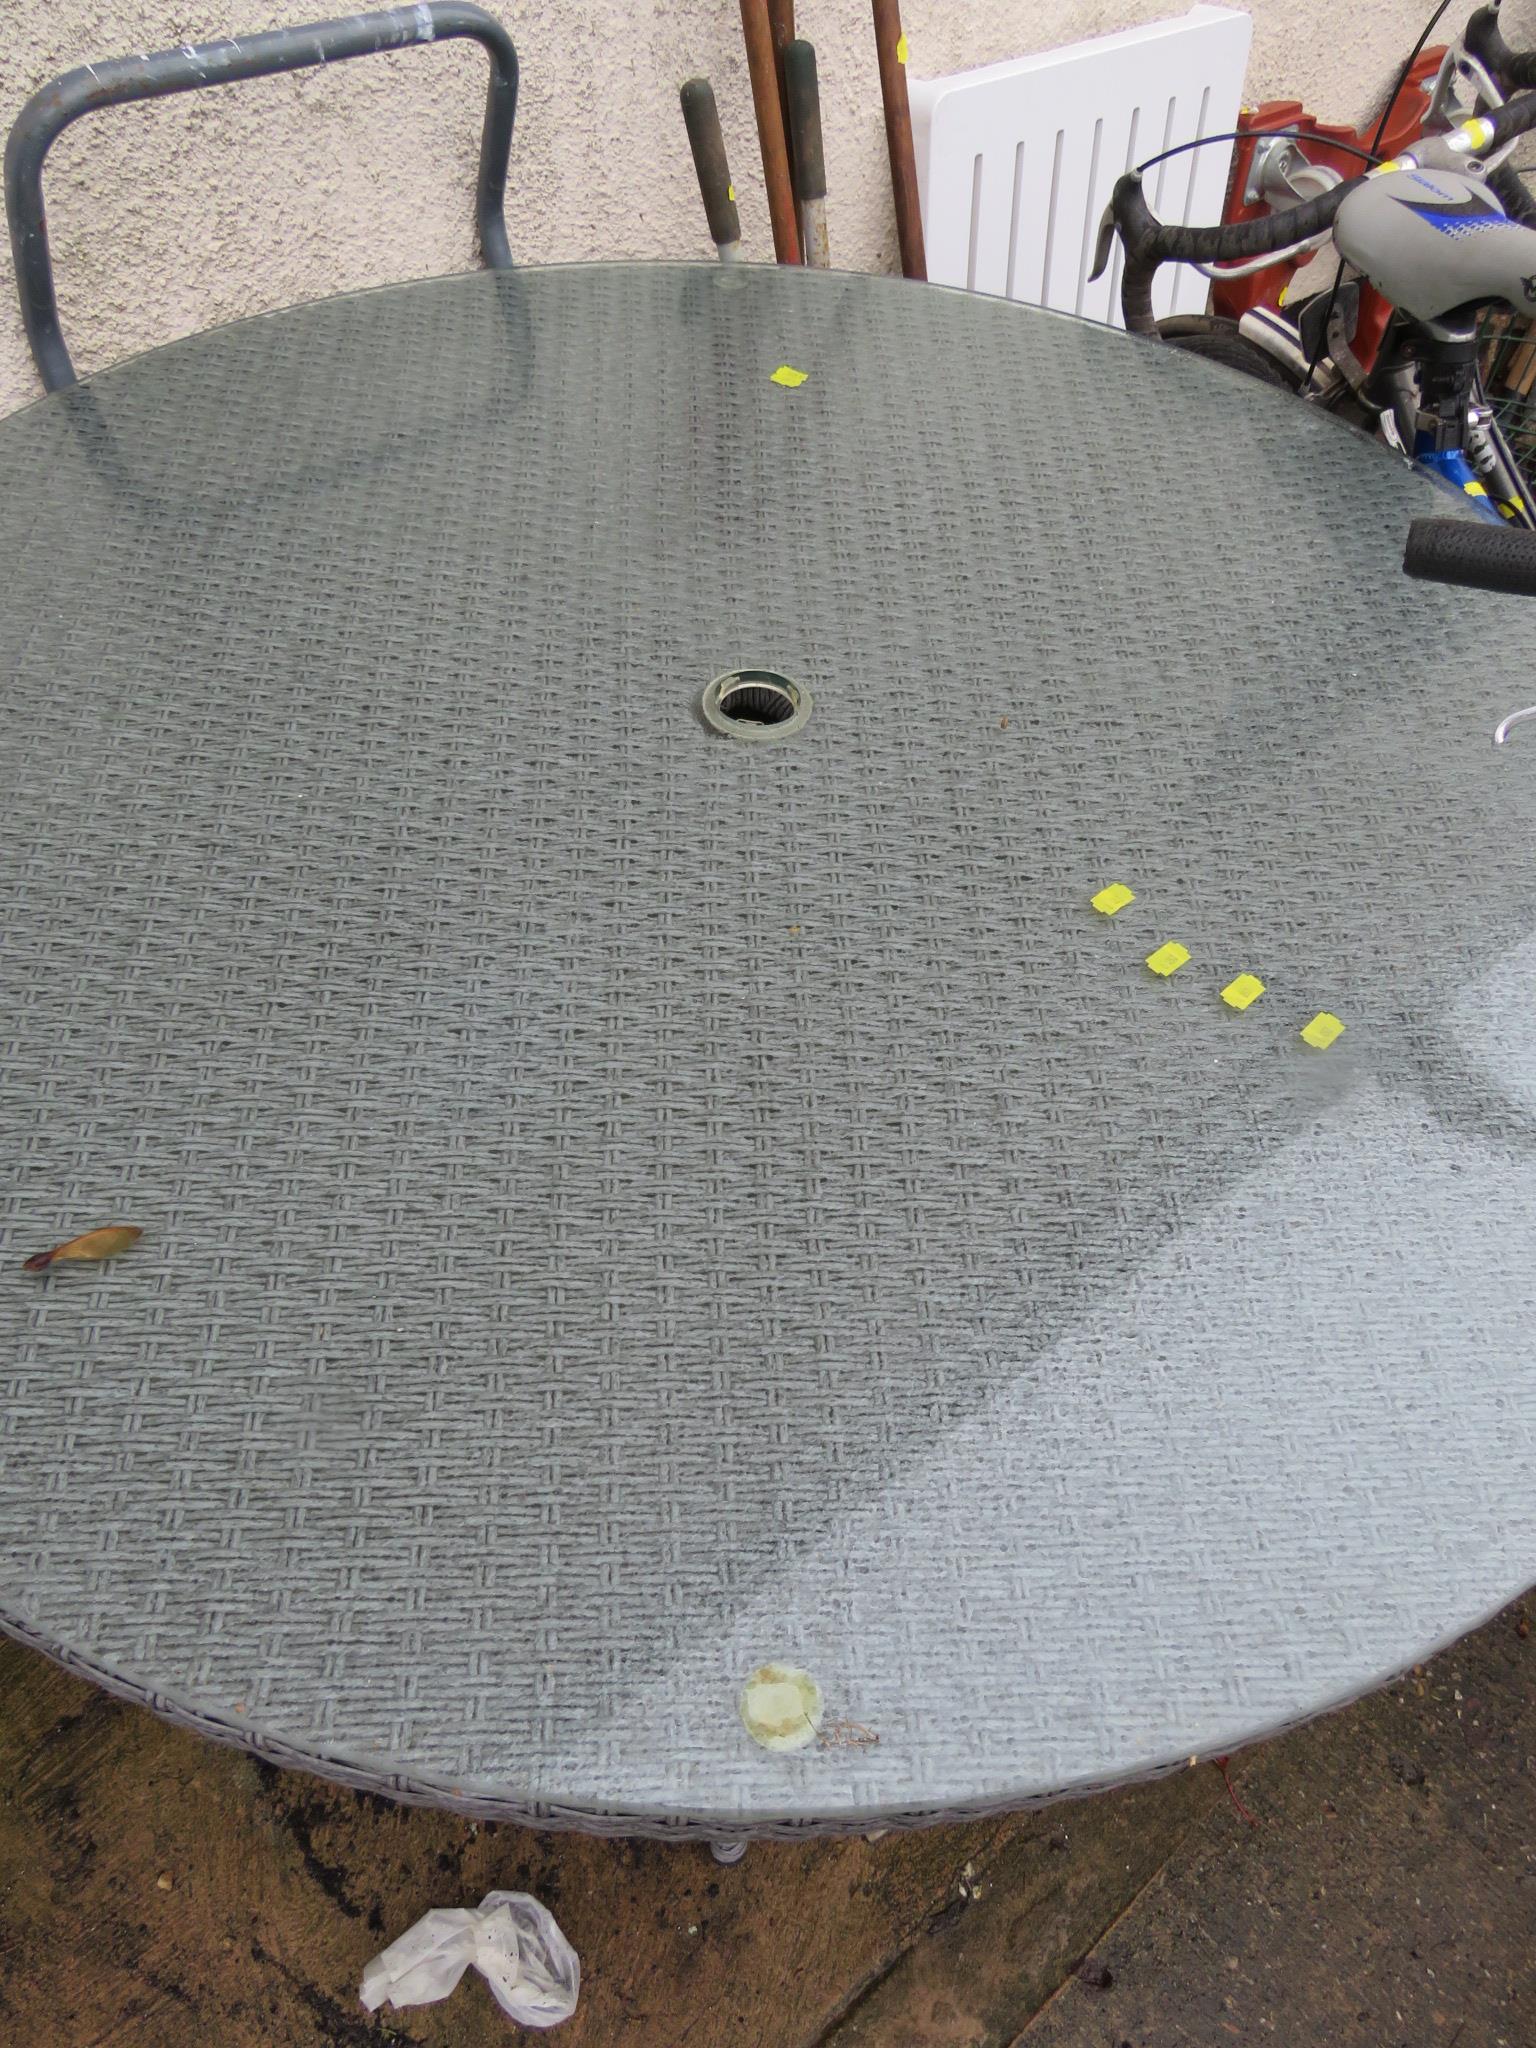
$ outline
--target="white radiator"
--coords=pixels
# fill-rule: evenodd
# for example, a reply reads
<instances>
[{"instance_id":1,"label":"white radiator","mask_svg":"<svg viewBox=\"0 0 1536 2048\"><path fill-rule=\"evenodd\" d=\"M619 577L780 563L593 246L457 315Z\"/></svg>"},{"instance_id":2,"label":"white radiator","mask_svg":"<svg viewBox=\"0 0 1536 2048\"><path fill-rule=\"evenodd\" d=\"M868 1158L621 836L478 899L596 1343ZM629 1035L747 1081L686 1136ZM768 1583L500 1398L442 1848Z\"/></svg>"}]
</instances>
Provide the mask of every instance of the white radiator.
<instances>
[{"instance_id":1,"label":"white radiator","mask_svg":"<svg viewBox=\"0 0 1536 2048\"><path fill-rule=\"evenodd\" d=\"M1119 323L1119 248L1104 278L1088 283L1098 225L1116 177L1139 161L1182 142L1234 128L1252 33L1249 14L1202 3L1180 18L947 77L909 82L929 279ZM1217 222L1221 216L1232 145L1219 143L1172 159L1148 172L1147 197L1159 218L1184 224ZM1153 298L1157 315L1203 309L1208 281L1187 266L1166 266L1160 274Z\"/></svg>"}]
</instances>

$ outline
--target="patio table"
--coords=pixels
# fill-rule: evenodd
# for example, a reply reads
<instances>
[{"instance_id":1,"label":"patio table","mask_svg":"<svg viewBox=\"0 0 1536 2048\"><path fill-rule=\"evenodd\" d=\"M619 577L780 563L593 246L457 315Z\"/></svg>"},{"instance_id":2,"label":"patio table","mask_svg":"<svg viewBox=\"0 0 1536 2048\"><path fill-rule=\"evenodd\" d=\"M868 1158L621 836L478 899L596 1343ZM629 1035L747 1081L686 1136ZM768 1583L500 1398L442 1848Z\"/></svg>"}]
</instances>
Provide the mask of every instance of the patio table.
<instances>
[{"instance_id":1,"label":"patio table","mask_svg":"<svg viewBox=\"0 0 1536 2048\"><path fill-rule=\"evenodd\" d=\"M210 332L103 373L0 424L0 1608L7 1631L156 1711L329 1778L487 1816L713 1837L904 1824L1021 1805L1186 1765L1351 1699L1470 1627L1536 1577L1536 860L1536 745L1490 733L1531 692L1536 610L1403 579L1403 530L1441 498L1364 439L1269 389L1102 328L964 294L832 273L616 264L484 274L337 299ZM744 1682L772 1661L809 1672L825 1704L817 1739L788 1754L755 1743L737 1710ZM145 1233L122 1258L23 1274L24 1255L112 1221Z\"/></svg>"}]
</instances>

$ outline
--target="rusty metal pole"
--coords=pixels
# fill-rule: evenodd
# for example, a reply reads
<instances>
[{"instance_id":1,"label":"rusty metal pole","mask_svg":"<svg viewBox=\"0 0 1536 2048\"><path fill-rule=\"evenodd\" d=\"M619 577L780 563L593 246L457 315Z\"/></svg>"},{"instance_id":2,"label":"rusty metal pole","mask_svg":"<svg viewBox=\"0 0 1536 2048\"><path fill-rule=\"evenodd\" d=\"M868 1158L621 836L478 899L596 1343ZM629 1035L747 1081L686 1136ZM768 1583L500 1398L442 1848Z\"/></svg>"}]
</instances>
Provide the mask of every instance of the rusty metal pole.
<instances>
[{"instance_id":1,"label":"rusty metal pole","mask_svg":"<svg viewBox=\"0 0 1536 2048\"><path fill-rule=\"evenodd\" d=\"M874 24L902 269L907 278L925 281L927 275L905 68L906 45L901 26L899 0L872 0Z\"/></svg>"},{"instance_id":2,"label":"rusty metal pole","mask_svg":"<svg viewBox=\"0 0 1536 2048\"><path fill-rule=\"evenodd\" d=\"M739 0L776 257L780 263L797 264L801 261L793 190L767 0Z\"/></svg>"}]
</instances>

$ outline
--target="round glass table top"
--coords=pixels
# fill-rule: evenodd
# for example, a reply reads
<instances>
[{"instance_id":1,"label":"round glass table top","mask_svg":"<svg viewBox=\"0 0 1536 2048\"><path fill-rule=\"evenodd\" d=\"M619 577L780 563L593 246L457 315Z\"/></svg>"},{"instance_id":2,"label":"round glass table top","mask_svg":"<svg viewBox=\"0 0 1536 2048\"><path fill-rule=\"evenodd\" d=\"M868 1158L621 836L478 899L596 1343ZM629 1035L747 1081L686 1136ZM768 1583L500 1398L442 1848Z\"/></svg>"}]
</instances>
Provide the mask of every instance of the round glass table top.
<instances>
[{"instance_id":1,"label":"round glass table top","mask_svg":"<svg viewBox=\"0 0 1536 2048\"><path fill-rule=\"evenodd\" d=\"M454 279L331 301L203 334L0 422L0 1611L8 1630L162 1710L331 1776L476 1810L621 1827L846 1826L1008 1806L1218 1753L1359 1693L1463 1630L1536 1576L1529 1482L1536 1442L1536 742L1491 731L1531 694L1536 608L1403 579L1406 522L1446 501L1377 448L1281 394L1111 331L956 292L802 271L595 266ZM763 1664L794 1666L806 1740L770 1746L742 1718L742 1689ZM121 1258L21 1272L25 1255L112 1222L144 1232Z\"/></svg>"}]
</instances>

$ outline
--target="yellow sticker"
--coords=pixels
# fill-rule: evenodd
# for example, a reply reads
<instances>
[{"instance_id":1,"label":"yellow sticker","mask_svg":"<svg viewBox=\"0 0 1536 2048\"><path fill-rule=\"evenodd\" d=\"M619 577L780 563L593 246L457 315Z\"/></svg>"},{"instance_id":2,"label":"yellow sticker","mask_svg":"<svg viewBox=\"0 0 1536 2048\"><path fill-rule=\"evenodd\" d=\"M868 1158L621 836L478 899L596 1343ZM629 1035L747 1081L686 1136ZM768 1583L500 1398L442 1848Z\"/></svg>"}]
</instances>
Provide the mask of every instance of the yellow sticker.
<instances>
[{"instance_id":1,"label":"yellow sticker","mask_svg":"<svg viewBox=\"0 0 1536 2048\"><path fill-rule=\"evenodd\" d=\"M795 388L803 384L807 379L808 374L787 364L781 364L771 374L771 381L786 388Z\"/></svg>"},{"instance_id":2,"label":"yellow sticker","mask_svg":"<svg viewBox=\"0 0 1536 2048\"><path fill-rule=\"evenodd\" d=\"M908 62L909 52L909 47L907 35L903 32L900 36L896 45L895 53L898 63L904 65Z\"/></svg>"},{"instance_id":3,"label":"yellow sticker","mask_svg":"<svg viewBox=\"0 0 1536 2048\"><path fill-rule=\"evenodd\" d=\"M1121 883L1114 883L1099 890L1091 899L1091 905L1095 910L1108 917L1112 917L1135 900L1134 892Z\"/></svg>"},{"instance_id":4,"label":"yellow sticker","mask_svg":"<svg viewBox=\"0 0 1536 2048\"><path fill-rule=\"evenodd\" d=\"M1475 496L1486 497L1487 493L1484 485L1479 481L1473 480L1465 483L1463 487L1465 494Z\"/></svg>"},{"instance_id":5,"label":"yellow sticker","mask_svg":"<svg viewBox=\"0 0 1536 2048\"><path fill-rule=\"evenodd\" d=\"M1399 161L1394 158L1380 163L1373 172L1367 174L1371 176L1380 176L1395 171L1400 168Z\"/></svg>"},{"instance_id":6,"label":"yellow sticker","mask_svg":"<svg viewBox=\"0 0 1536 2048\"><path fill-rule=\"evenodd\" d=\"M1318 1012L1300 1032L1301 1037L1308 1045L1324 1051L1342 1035L1346 1027L1336 1016L1327 1012Z\"/></svg>"},{"instance_id":7,"label":"yellow sticker","mask_svg":"<svg viewBox=\"0 0 1536 2048\"><path fill-rule=\"evenodd\" d=\"M1170 941L1163 944L1147 957L1146 964L1151 971L1160 976L1167 977L1178 971L1191 957L1187 949L1177 942Z\"/></svg>"},{"instance_id":8,"label":"yellow sticker","mask_svg":"<svg viewBox=\"0 0 1536 2048\"><path fill-rule=\"evenodd\" d=\"M737 195L733 184L728 183L727 192L727 198L730 203L735 203Z\"/></svg>"},{"instance_id":9,"label":"yellow sticker","mask_svg":"<svg viewBox=\"0 0 1536 2048\"><path fill-rule=\"evenodd\" d=\"M1221 991L1223 1001L1236 1011L1244 1011L1264 993L1265 986L1259 978L1246 972L1240 974Z\"/></svg>"}]
</instances>

